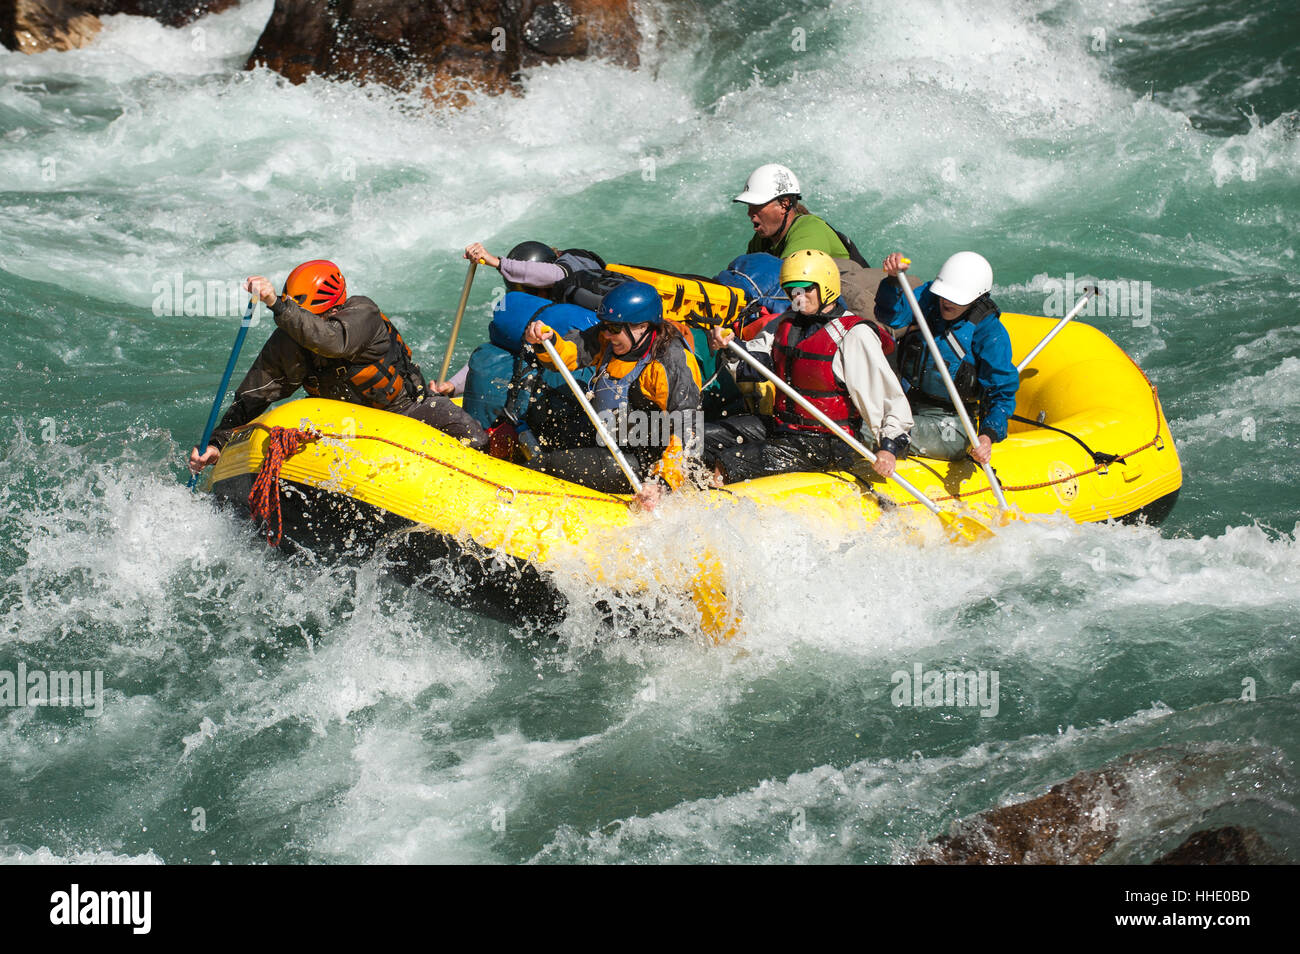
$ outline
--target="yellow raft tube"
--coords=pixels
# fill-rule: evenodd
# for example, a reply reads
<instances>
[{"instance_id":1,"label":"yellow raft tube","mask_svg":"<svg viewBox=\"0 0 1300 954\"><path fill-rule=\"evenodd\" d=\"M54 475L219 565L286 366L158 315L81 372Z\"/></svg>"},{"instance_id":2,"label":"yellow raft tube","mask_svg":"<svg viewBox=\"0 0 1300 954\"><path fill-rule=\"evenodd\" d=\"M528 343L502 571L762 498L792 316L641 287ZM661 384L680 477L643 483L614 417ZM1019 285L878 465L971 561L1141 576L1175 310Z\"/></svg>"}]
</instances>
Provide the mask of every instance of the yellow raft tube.
<instances>
[{"instance_id":1,"label":"yellow raft tube","mask_svg":"<svg viewBox=\"0 0 1300 954\"><path fill-rule=\"evenodd\" d=\"M370 549L379 542L417 569L443 559L457 575L460 603L504 619L545 619L564 610L549 576L558 553L583 554L592 573L619 561L602 560L625 527L649 517L627 507L628 496L604 494L479 453L428 426L397 414L310 397L269 410L228 444L213 473L213 492L247 512L249 490L267 452L269 427L314 430L322 436L283 462L280 499L285 537L290 544ZM1016 414L1075 435L1013 421L1007 439L995 446L992 462L1010 506L1029 516L1064 513L1077 523L1143 516L1156 523L1171 510L1181 484L1180 462L1155 389L1136 364L1098 329L1076 322L1068 325L1022 374ZM896 508L905 520L933 520L905 491L865 470L866 478L847 473L797 473L760 478L701 493L722 507L741 499L814 517L823 514L840 526L865 525ZM943 507L997 527L999 515L983 471L967 460L955 462L912 458L899 462L899 474ZM1054 319L1004 313L1015 356L1022 357L1056 324ZM699 575L726 554L682 558L699 604ZM1079 442L1117 460L1100 464ZM622 570L633 587L640 570L628 563Z\"/></svg>"}]
</instances>

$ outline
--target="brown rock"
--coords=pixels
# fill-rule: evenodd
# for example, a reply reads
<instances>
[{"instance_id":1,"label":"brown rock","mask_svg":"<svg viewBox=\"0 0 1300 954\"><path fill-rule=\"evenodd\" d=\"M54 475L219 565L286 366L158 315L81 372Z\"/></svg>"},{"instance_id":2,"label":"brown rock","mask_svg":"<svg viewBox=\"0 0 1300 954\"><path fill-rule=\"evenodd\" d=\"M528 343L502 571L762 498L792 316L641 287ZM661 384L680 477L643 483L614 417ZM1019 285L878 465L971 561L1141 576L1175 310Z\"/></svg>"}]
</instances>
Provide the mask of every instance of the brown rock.
<instances>
[{"instance_id":1,"label":"brown rock","mask_svg":"<svg viewBox=\"0 0 1300 954\"><path fill-rule=\"evenodd\" d=\"M170 27L179 27L210 13L218 13L237 5L241 0L82 0L81 4L100 16L112 14L127 14L152 18Z\"/></svg>"},{"instance_id":2,"label":"brown rock","mask_svg":"<svg viewBox=\"0 0 1300 954\"><path fill-rule=\"evenodd\" d=\"M512 87L521 69L567 57L603 56L625 65L635 65L638 36L629 0L453 0L416 4L400 0L352 0L332 7L314 0L276 0L272 15L249 60L249 67L263 64L300 84L312 73L338 79L381 83L400 89L422 88L438 99L456 101L470 86L498 93Z\"/></svg>"},{"instance_id":3,"label":"brown rock","mask_svg":"<svg viewBox=\"0 0 1300 954\"><path fill-rule=\"evenodd\" d=\"M63 51L84 46L97 34L102 25L100 17L112 14L126 14L151 17L169 26L180 26L208 13L219 12L235 5L240 0L0 0L0 42L10 50L31 53L53 50Z\"/></svg>"},{"instance_id":4,"label":"brown rock","mask_svg":"<svg viewBox=\"0 0 1300 954\"><path fill-rule=\"evenodd\" d=\"M31 53L53 50L64 51L85 46L102 27L99 18L87 10L85 5L71 0L0 0L0 43L12 51Z\"/></svg>"},{"instance_id":5,"label":"brown rock","mask_svg":"<svg viewBox=\"0 0 1300 954\"><path fill-rule=\"evenodd\" d=\"M1118 826L1110 817L1113 808L1124 801L1125 787L1120 775L1105 771L1083 773L1051 788L1046 794L1032 800L997 808L956 824L953 834L934 839L917 864L1029 864L1094 863L1114 842Z\"/></svg>"},{"instance_id":6,"label":"brown rock","mask_svg":"<svg viewBox=\"0 0 1300 954\"><path fill-rule=\"evenodd\" d=\"M950 834L934 839L918 853L916 864L1093 864L1115 844L1118 831L1117 819L1126 812L1147 817L1147 824L1177 830L1178 819L1191 813L1200 818L1206 807L1215 805L1214 789L1240 769L1240 753L1192 753L1179 756L1166 750L1149 750L1124 756L1097 771L1083 772L1053 787L1040 797L987 811L955 823ZM1272 863L1278 856L1255 830L1232 826L1193 834L1180 847L1162 857L1156 864L1225 864ZM1149 799L1154 781L1168 796L1159 807Z\"/></svg>"}]
</instances>

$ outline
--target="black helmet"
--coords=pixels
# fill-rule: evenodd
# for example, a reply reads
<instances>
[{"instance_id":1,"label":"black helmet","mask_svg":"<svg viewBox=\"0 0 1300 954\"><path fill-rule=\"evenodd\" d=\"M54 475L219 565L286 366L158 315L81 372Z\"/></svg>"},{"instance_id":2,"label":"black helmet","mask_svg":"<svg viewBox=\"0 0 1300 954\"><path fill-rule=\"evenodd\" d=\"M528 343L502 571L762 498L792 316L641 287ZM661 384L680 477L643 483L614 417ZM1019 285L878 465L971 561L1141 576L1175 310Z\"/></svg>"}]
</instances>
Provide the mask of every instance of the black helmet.
<instances>
[{"instance_id":1,"label":"black helmet","mask_svg":"<svg viewBox=\"0 0 1300 954\"><path fill-rule=\"evenodd\" d=\"M558 257L554 249L544 243L535 241L525 241L515 246L505 257L517 261L555 263Z\"/></svg>"}]
</instances>

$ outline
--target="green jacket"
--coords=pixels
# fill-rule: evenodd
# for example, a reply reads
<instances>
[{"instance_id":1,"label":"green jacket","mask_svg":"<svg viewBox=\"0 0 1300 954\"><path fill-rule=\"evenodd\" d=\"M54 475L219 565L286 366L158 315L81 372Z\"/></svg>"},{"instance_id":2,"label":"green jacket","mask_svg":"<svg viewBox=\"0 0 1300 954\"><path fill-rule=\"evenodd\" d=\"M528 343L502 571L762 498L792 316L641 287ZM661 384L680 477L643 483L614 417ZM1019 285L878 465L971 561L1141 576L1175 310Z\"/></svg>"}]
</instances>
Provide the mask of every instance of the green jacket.
<instances>
[{"instance_id":1,"label":"green jacket","mask_svg":"<svg viewBox=\"0 0 1300 954\"><path fill-rule=\"evenodd\" d=\"M756 233L751 239L747 249L748 253L765 252L784 258L796 252L806 249L820 250L837 259L849 259L849 252L834 230L822 219L812 214L803 214L794 219L781 242L776 245Z\"/></svg>"}]
</instances>

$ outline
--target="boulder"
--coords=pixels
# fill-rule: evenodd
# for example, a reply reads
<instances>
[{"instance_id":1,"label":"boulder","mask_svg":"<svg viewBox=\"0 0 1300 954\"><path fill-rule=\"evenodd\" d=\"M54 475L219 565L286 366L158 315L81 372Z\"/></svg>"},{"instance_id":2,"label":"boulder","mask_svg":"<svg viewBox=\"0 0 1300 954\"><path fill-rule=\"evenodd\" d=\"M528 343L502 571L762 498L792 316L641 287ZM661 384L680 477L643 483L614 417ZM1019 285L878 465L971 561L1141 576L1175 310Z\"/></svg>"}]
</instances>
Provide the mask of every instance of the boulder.
<instances>
[{"instance_id":1,"label":"boulder","mask_svg":"<svg viewBox=\"0 0 1300 954\"><path fill-rule=\"evenodd\" d=\"M1175 827L1179 817L1193 811L1198 817L1218 800L1213 791L1238 768L1231 756L1198 752L1175 757L1165 750L1149 750L1124 756L1095 771L1081 772L1038 797L985 811L954 823L949 834L932 839L913 858L916 864L1094 864L1114 846L1119 832L1118 817L1146 813L1148 825ZM1276 863L1279 855L1254 829L1232 826L1193 833L1180 846L1159 858L1154 864L1243 864ZM1151 785L1157 778L1171 799L1164 816L1152 816ZM1146 791L1135 797L1134 788Z\"/></svg>"},{"instance_id":2,"label":"boulder","mask_svg":"<svg viewBox=\"0 0 1300 954\"><path fill-rule=\"evenodd\" d=\"M102 25L98 17L88 10L86 4L70 0L0 0L0 43L10 50L29 54L49 50L67 50L85 46L97 33Z\"/></svg>"},{"instance_id":3,"label":"boulder","mask_svg":"<svg viewBox=\"0 0 1300 954\"><path fill-rule=\"evenodd\" d=\"M208 13L219 12L237 4L240 0L0 0L0 43L12 51L32 53L48 50L66 50L85 46L98 32L102 25L100 17L112 14L126 14L151 17L169 26L180 26Z\"/></svg>"},{"instance_id":4,"label":"boulder","mask_svg":"<svg viewBox=\"0 0 1300 954\"><path fill-rule=\"evenodd\" d=\"M1047 793L1035 799L993 809L955 824L952 834L933 839L917 864L1030 864L1093 863L1113 845L1118 830L1110 809L1125 800L1125 787L1120 774L1103 771L1082 773L1051 788Z\"/></svg>"},{"instance_id":5,"label":"boulder","mask_svg":"<svg viewBox=\"0 0 1300 954\"><path fill-rule=\"evenodd\" d=\"M468 86L499 93L512 87L521 69L570 57L602 56L624 65L635 65L638 36L630 0L445 0L415 5L404 0L354 0L350 3L327 4L312 0L276 0L272 15L249 60L249 68L263 64L299 84L310 74L360 82L376 82L400 89L423 89L440 98L461 101Z\"/></svg>"}]
</instances>

